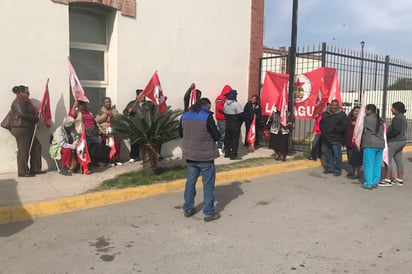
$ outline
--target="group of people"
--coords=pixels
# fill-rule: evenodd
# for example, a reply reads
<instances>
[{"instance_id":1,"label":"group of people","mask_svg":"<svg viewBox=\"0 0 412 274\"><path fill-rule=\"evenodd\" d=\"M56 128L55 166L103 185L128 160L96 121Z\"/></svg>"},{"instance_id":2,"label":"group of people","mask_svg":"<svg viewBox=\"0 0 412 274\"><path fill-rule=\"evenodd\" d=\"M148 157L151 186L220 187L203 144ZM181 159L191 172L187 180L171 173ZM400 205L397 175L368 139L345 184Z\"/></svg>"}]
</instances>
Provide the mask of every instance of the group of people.
<instances>
[{"instance_id":1,"label":"group of people","mask_svg":"<svg viewBox=\"0 0 412 274\"><path fill-rule=\"evenodd\" d=\"M123 164L120 161L120 139L112 134L110 123L111 119L119 114L115 106L113 106L110 97L105 97L102 106L95 115L87 109L89 100L85 97L75 101L67 116L63 120L62 125L57 128L52 135L49 149L49 153L52 159L56 160L56 164L60 166L59 171L62 175L70 175L78 171L79 165L75 150L84 129L87 146L91 161L95 163L101 162L105 165L114 166ZM17 145L17 165L19 177L32 177L38 174L46 173L42 171L41 150L41 145L36 136L35 131L36 126L39 120L39 114L29 97L30 93L28 87L22 85L13 87L12 91L16 96L7 117L10 125L8 129L15 138ZM128 117L134 117L136 114L136 109L139 108L144 112L153 108L154 104L150 101L146 101L140 88L136 92L136 99L131 101L124 110L123 114ZM130 156L129 162L134 162L139 160L139 155L140 145L136 143L131 145Z\"/></svg>"},{"instance_id":2,"label":"group of people","mask_svg":"<svg viewBox=\"0 0 412 274\"><path fill-rule=\"evenodd\" d=\"M353 141L353 135L356 122L359 116L360 107L356 106L352 109L348 116L342 111L337 100L333 100L328 107L327 110L317 117L313 129L314 137L312 143L312 148L311 155L308 159L313 160L317 160L319 153L319 145L321 145L324 158L324 173L336 176L340 176L342 172L342 144L346 147L348 163L352 170L346 175L352 179L360 179L360 170L363 165L364 172L364 180L363 187L367 189L372 189L378 186L391 186L394 184L403 185L403 172L402 151L406 143L406 137L407 121L404 113L406 112L405 105L401 102L394 102L391 109L394 118L384 134L386 125L379 115L376 105L372 104L368 104L365 109L365 115L363 123L363 129L361 138L360 147L356 147ZM386 137L388 148L388 160L385 166L386 173L384 179L381 181L381 170L385 145L385 139ZM397 176L394 180L392 177L392 160L394 160L397 168Z\"/></svg>"}]
</instances>

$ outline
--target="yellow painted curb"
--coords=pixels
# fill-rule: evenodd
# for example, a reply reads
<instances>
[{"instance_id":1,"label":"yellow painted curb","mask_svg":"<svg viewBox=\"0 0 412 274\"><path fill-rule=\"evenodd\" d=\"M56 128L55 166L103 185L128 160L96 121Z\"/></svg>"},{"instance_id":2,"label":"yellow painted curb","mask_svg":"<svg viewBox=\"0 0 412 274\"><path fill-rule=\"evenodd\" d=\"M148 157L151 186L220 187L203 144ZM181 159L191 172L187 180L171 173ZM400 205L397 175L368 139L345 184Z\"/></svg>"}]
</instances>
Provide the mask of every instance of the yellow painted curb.
<instances>
[{"instance_id":1,"label":"yellow painted curb","mask_svg":"<svg viewBox=\"0 0 412 274\"><path fill-rule=\"evenodd\" d=\"M116 190L111 190L57 199L46 201L17 205L0 207L0 224L4 224L14 222L45 216L85 209L143 198L159 194L183 190L185 185L186 179L176 180L176 181ZM285 162L268 165L245 168L228 171L220 172L216 174L216 185L221 185L238 180L242 180L255 178L270 175L316 167L320 167L320 161L299 160L295 161ZM412 152L412 146L408 146L404 148L404 152ZM346 160L346 154L342 157Z\"/></svg>"}]
</instances>

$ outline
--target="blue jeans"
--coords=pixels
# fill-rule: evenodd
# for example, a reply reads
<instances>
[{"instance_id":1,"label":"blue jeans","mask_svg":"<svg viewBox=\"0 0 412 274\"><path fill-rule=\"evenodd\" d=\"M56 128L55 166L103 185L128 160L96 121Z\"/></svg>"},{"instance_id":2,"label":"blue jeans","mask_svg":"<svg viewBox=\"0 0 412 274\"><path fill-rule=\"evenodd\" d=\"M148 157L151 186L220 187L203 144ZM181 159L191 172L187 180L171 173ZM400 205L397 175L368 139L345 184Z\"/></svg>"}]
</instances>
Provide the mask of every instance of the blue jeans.
<instances>
[{"instance_id":1,"label":"blue jeans","mask_svg":"<svg viewBox=\"0 0 412 274\"><path fill-rule=\"evenodd\" d=\"M340 144L330 144L324 143L323 145L324 161L324 167L326 171L328 171L336 173L341 173L342 167L342 148L341 150L342 145Z\"/></svg>"},{"instance_id":2,"label":"blue jeans","mask_svg":"<svg viewBox=\"0 0 412 274\"><path fill-rule=\"evenodd\" d=\"M383 154L383 149L381 148L364 148L363 151L363 157L364 175L365 179L364 186L369 187L370 187L379 183L381 175L381 169Z\"/></svg>"},{"instance_id":3,"label":"blue jeans","mask_svg":"<svg viewBox=\"0 0 412 274\"><path fill-rule=\"evenodd\" d=\"M319 145L321 137L318 135L316 135L313 140L312 142L311 157L313 160L317 160L318 159L319 151Z\"/></svg>"},{"instance_id":4,"label":"blue jeans","mask_svg":"<svg viewBox=\"0 0 412 274\"><path fill-rule=\"evenodd\" d=\"M222 149L224 141L226 125L226 121L217 120L217 126L219 131L221 135L221 137L219 141L218 142L218 148Z\"/></svg>"},{"instance_id":5,"label":"blue jeans","mask_svg":"<svg viewBox=\"0 0 412 274\"><path fill-rule=\"evenodd\" d=\"M215 212L214 204L215 192L215 181L216 171L214 161L201 162L197 162L187 161L187 179L185 187L184 198L185 201L182 209L186 212L190 212L194 207L194 200L196 193L196 182L201 172L202 175L203 189L204 194L203 209L204 215L209 216L213 215Z\"/></svg>"}]
</instances>

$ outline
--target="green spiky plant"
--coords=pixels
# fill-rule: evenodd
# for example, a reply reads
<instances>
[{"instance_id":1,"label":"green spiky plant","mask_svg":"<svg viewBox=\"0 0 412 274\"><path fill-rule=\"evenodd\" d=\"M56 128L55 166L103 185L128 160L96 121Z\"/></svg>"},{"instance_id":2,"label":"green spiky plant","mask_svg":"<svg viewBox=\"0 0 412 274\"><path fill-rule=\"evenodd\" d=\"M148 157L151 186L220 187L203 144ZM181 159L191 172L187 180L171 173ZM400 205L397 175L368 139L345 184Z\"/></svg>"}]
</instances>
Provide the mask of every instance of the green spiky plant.
<instances>
[{"instance_id":1,"label":"green spiky plant","mask_svg":"<svg viewBox=\"0 0 412 274\"><path fill-rule=\"evenodd\" d=\"M179 117L182 113L182 110L172 110L169 105L162 113L158 114L158 106L143 111L139 108L135 108L136 114L132 117L127 117L123 115L118 115L113 118L112 124L113 134L123 139L130 139L131 144L138 143L140 144L140 155L143 162L143 168L145 172L151 174L155 172L160 155L158 149L161 144L180 138L179 133L179 125L180 127Z\"/></svg>"}]
</instances>

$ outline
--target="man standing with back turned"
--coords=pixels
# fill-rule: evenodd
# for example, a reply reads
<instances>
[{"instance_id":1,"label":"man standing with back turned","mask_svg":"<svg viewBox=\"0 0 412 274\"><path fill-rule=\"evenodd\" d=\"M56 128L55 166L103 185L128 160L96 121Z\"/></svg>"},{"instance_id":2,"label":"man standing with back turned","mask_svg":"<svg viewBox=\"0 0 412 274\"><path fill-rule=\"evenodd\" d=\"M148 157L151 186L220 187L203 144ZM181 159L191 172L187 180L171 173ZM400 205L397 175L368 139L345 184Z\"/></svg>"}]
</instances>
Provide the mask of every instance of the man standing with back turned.
<instances>
[{"instance_id":1,"label":"man standing with back turned","mask_svg":"<svg viewBox=\"0 0 412 274\"><path fill-rule=\"evenodd\" d=\"M210 110L211 103L209 99L205 98L201 98L196 104L191 107L189 111L183 113L181 120L181 129L180 133L183 140L183 156L186 160L187 166L187 178L184 195L184 203L183 208L185 217L190 217L196 213L194 206L194 200L196 193L196 182L201 172L202 178L204 194L203 211L205 216L204 219L207 222L219 219L221 215L215 211L214 203L215 191L215 179L216 173L214 161L219 155L216 142L220 139L221 135L217 127L213 118L213 114Z\"/></svg>"}]
</instances>

